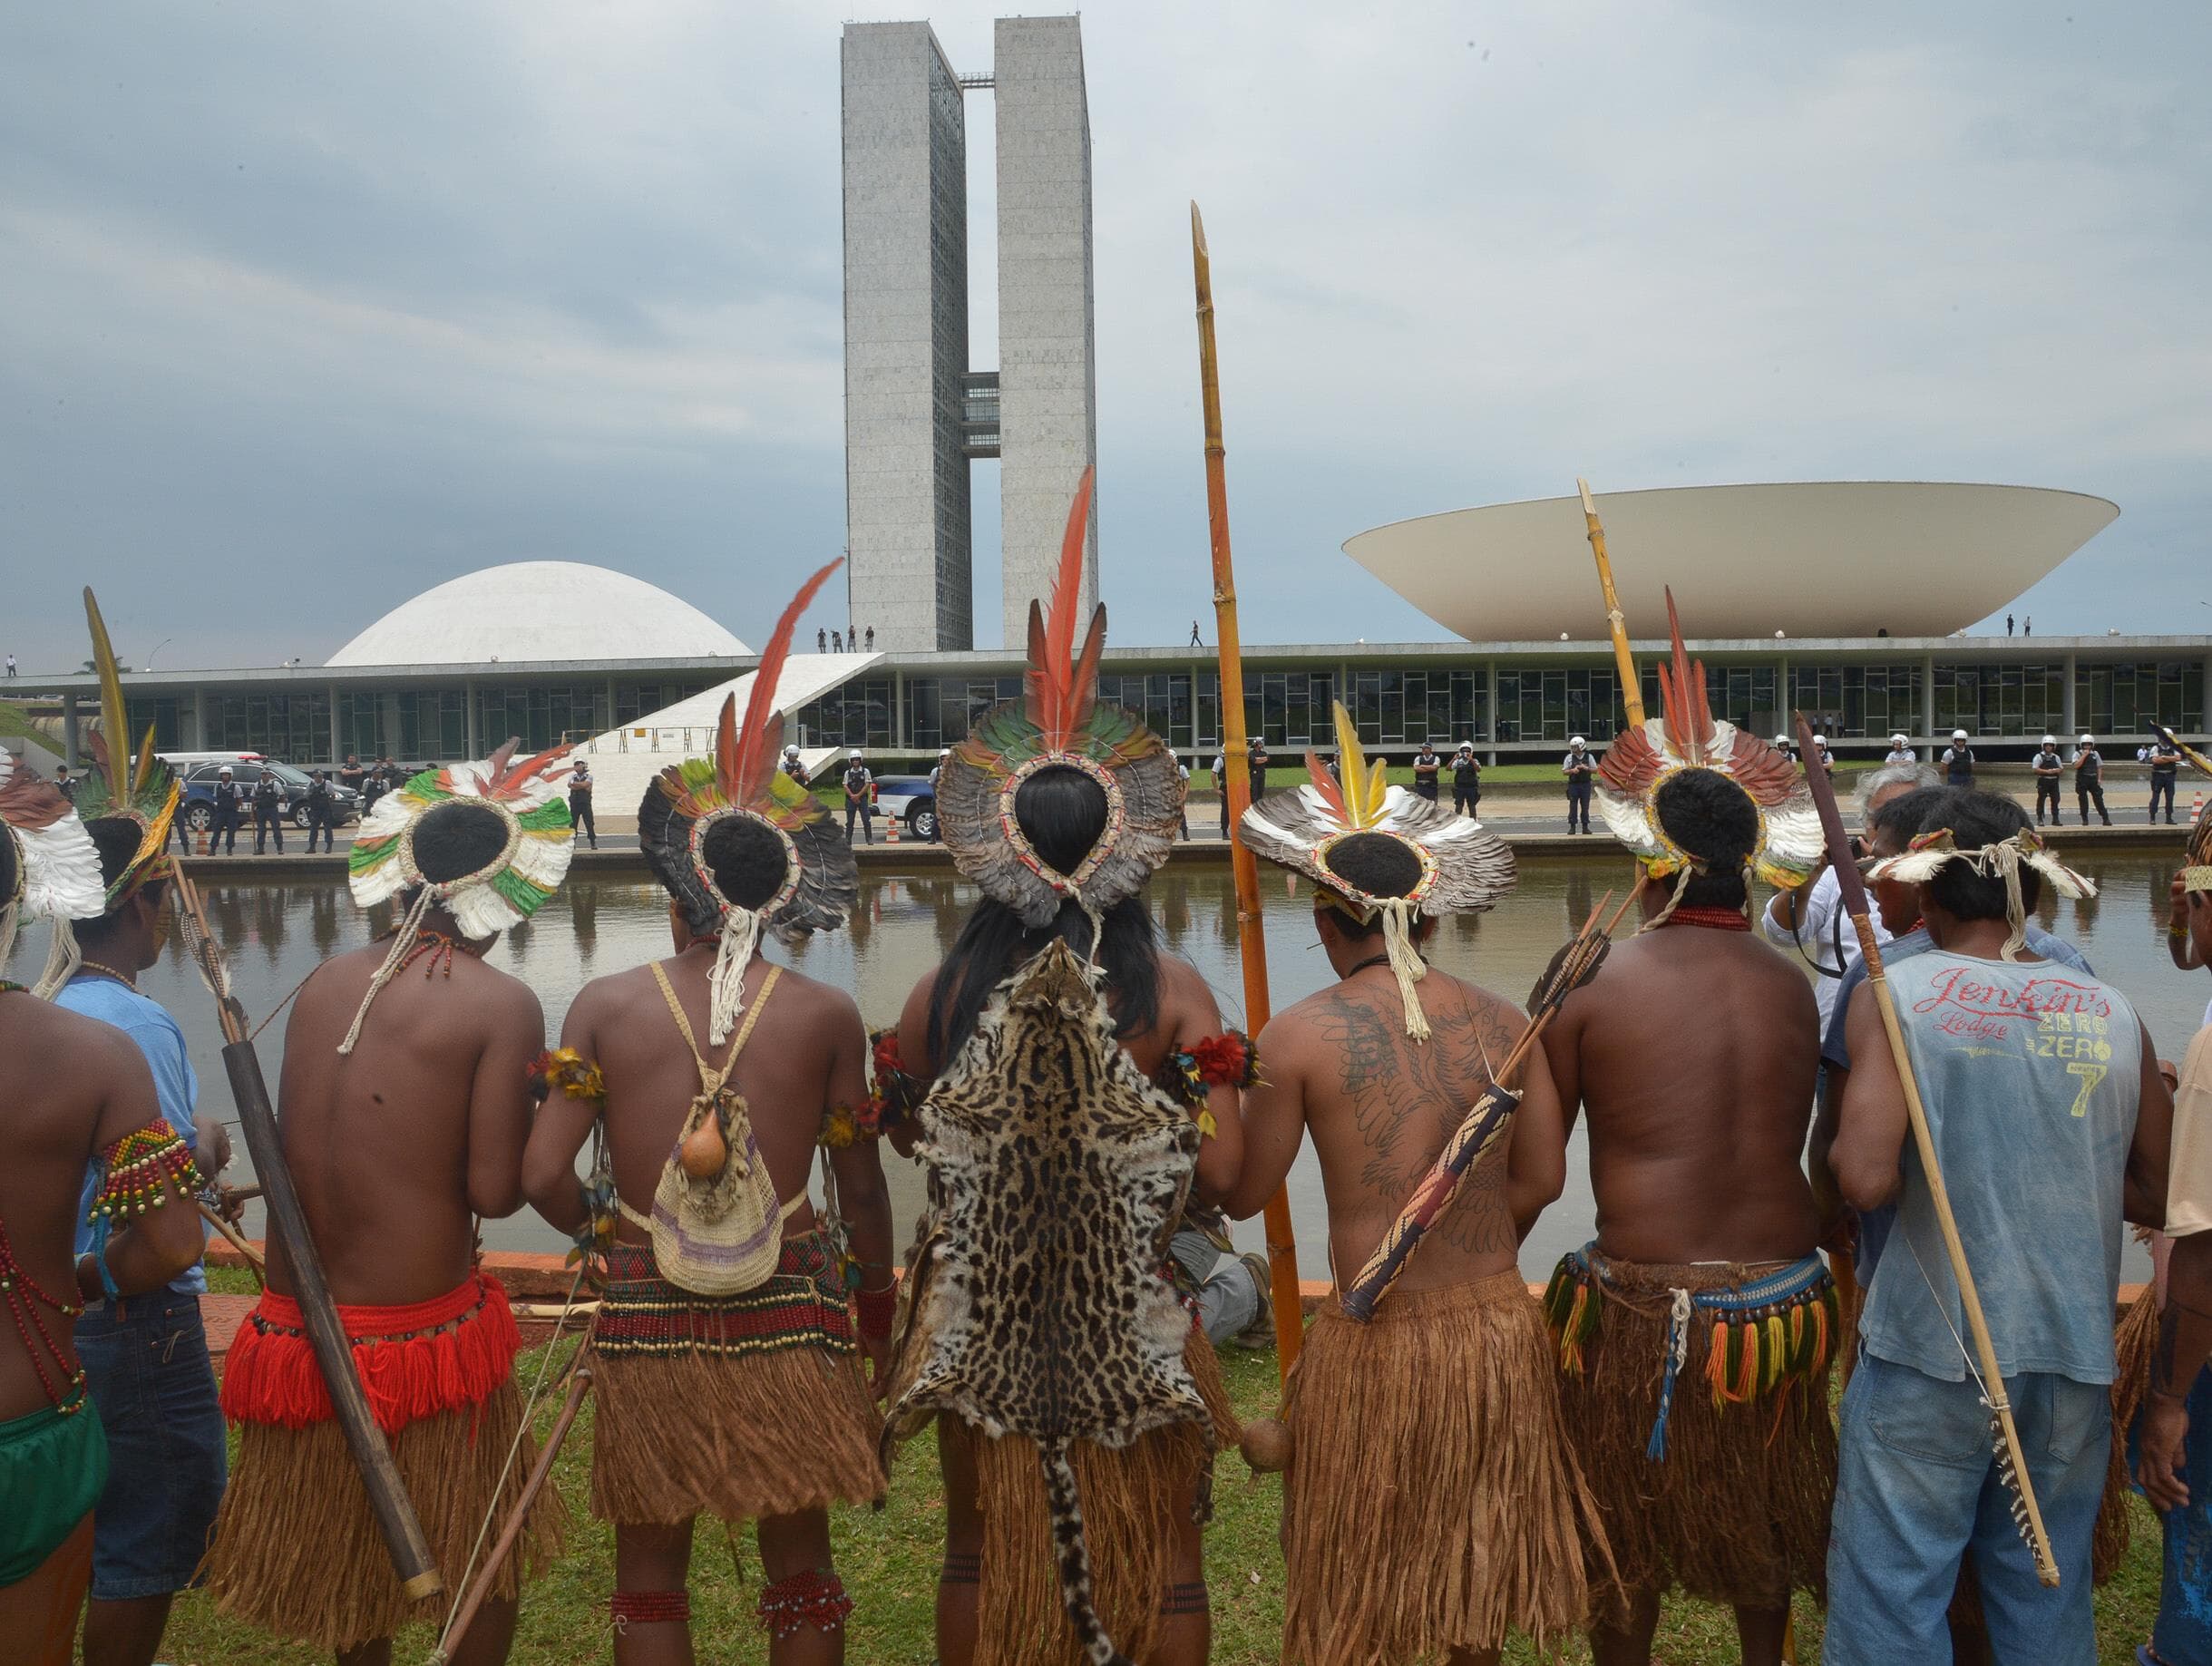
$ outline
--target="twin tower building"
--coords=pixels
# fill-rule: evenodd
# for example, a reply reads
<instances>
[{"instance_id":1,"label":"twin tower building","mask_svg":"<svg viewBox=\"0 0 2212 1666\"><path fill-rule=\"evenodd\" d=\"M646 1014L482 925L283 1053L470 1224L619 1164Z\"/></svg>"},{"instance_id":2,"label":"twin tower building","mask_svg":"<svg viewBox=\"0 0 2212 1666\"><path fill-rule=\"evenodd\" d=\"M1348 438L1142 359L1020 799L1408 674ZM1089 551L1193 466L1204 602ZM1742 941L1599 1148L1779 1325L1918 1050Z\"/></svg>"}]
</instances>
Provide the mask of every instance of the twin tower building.
<instances>
[{"instance_id":1,"label":"twin tower building","mask_svg":"<svg viewBox=\"0 0 2212 1666\"><path fill-rule=\"evenodd\" d=\"M1029 599L1049 594L1072 493L1096 455L1096 367L1090 145L1079 22L1075 16L997 19L990 71L956 72L926 22L847 24L842 48L847 525L853 622L873 628L876 648L894 651L958 651L974 647L970 460L999 458L1003 541L1003 642L1023 642ZM978 369L969 334L966 95L988 89L995 101L999 334L997 369ZM1094 500L1081 606L1087 614L1096 594L1096 511Z\"/></svg>"}]
</instances>

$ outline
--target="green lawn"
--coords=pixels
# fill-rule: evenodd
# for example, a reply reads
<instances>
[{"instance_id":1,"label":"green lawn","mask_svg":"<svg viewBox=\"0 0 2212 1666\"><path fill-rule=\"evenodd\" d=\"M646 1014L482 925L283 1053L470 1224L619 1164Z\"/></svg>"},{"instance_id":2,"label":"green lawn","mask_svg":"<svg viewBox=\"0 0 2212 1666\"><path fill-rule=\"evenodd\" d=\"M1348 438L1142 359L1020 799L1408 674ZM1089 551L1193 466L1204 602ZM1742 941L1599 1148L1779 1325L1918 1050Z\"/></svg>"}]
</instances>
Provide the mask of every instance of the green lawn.
<instances>
[{"instance_id":1,"label":"green lawn","mask_svg":"<svg viewBox=\"0 0 2212 1666\"><path fill-rule=\"evenodd\" d=\"M859 1603L850 1625L849 1660L872 1666L926 1666L932 1659L932 1603L941 1545L942 1499L931 1436L911 1442L897 1461L886 1510L840 1510L833 1520L839 1570ZM1213 1661L1227 1666L1259 1666L1277 1660L1284 1590L1275 1534L1281 1497L1278 1477L1252 1474L1233 1451L1220 1460L1207 1560L1214 1617ZM559 1666L611 1658L604 1603L612 1587L612 1531L586 1516L590 1412L588 1406L558 1461L557 1480L578 1519L567 1554L548 1577L527 1589L513 1661L523 1666ZM699 1534L692 1584L696 1635L702 1662L765 1662L765 1638L752 1617L760 1582L748 1535L741 1535L741 1571L733 1571L730 1548L709 1525ZM2134 1542L2121 1573L2098 1598L2100 1661L2123 1666L2148 1633L2158 1595L2158 1528L2147 1507L2137 1499ZM204 1594L188 1593L178 1602L162 1656L180 1666L315 1662L322 1658L302 1646L275 1642L215 1614ZM1675 1666L1732 1662L1738 1659L1732 1622L1722 1610L1680 1599L1665 1610L1654 1658ZM1273 1355L1230 1349L1223 1356L1228 1384L1241 1413L1250 1418L1274 1410L1276 1391ZM1800 1660L1817 1661L1820 1613L1801 1599L1798 1619ZM395 1659L410 1664L426 1660L434 1635L424 1625L405 1635ZM1507 1661L1533 1664L1542 1657L1517 1639L1506 1650ZM539 1358L532 1351L517 1367L526 1389ZM1559 1659L1587 1661L1579 1640ZM550 1394L538 1422L541 1436L554 1410Z\"/></svg>"}]
</instances>

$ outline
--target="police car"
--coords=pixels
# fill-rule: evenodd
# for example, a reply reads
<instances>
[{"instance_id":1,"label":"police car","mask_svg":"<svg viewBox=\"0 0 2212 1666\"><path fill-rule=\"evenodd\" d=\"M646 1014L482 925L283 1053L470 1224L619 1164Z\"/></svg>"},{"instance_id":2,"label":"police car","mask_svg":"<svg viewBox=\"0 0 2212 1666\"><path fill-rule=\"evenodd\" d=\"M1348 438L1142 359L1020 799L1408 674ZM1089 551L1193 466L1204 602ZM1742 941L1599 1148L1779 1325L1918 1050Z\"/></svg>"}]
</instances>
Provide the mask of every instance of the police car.
<instances>
[{"instance_id":1,"label":"police car","mask_svg":"<svg viewBox=\"0 0 2212 1666\"><path fill-rule=\"evenodd\" d=\"M876 806L880 814L900 820L912 836L926 843L937 838L938 827L934 792L926 775L922 776L886 776L876 779Z\"/></svg>"}]
</instances>

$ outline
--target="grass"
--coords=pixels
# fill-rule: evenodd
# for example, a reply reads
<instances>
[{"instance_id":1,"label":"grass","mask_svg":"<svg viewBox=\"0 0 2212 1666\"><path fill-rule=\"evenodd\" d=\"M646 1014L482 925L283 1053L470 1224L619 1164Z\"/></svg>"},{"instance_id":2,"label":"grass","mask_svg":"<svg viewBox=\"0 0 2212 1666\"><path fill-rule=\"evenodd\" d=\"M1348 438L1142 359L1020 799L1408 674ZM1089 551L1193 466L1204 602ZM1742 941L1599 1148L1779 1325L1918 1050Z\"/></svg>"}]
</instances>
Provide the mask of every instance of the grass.
<instances>
[{"instance_id":1,"label":"grass","mask_svg":"<svg viewBox=\"0 0 2212 1666\"><path fill-rule=\"evenodd\" d=\"M859 1604L849 1628L848 1660L873 1666L926 1666L933 1658L932 1612L944 1511L931 1434L910 1443L895 1464L886 1509L843 1508L833 1516L838 1568ZM1279 1476L1255 1475L1231 1451L1217 1465L1216 1516L1205 1546L1214 1622L1213 1661L1223 1666L1263 1666L1279 1659L1284 1576L1276 1540L1281 1498ZM557 1483L577 1517L566 1554L545 1578L526 1589L512 1661L519 1666L565 1666L610 1657L605 1603L613 1578L611 1529L587 1517L590 1410L588 1404L556 1464ZM765 1661L765 1641L752 1614L761 1583L747 1534L733 1548L711 1523L703 1523L696 1543L692 1583L696 1639L703 1663ZM2131 1501L2134 1537L2122 1570L2097 1597L2100 1661L2126 1666L2150 1628L2159 1596L2158 1527L2140 1498ZM203 1593L179 1598L163 1653L179 1666L302 1666L325 1659L304 1646L272 1640L217 1614ZM1739 1659L1731 1617L1712 1605L1676 1597L1665 1605L1653 1658L1668 1666L1715 1666ZM1239 1412L1248 1418L1273 1412L1277 1388L1273 1354L1229 1349L1222 1356L1226 1380ZM1800 1597L1796 1620L1800 1661L1817 1661L1822 1616ZM425 1624L404 1632L394 1659L409 1663L426 1661L434 1635ZM1530 1666L1544 1658L1520 1638L1506 1651L1506 1661ZM243 1271L210 1271L212 1286L251 1291ZM527 1390L543 1349L523 1355L517 1376ZM1578 1638L1555 1658L1586 1663L1587 1650ZM555 1409L550 1392L537 1420L542 1437Z\"/></svg>"}]
</instances>

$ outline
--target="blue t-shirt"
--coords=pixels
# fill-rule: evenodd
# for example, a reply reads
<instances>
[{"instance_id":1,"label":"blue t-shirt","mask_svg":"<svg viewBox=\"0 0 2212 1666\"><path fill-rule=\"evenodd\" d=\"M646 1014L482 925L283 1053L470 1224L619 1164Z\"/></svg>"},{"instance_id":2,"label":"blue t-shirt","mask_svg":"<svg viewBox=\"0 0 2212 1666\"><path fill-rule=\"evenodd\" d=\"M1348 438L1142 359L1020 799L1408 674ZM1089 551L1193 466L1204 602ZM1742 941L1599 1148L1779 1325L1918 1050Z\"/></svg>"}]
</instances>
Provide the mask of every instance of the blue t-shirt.
<instances>
[{"instance_id":1,"label":"blue t-shirt","mask_svg":"<svg viewBox=\"0 0 2212 1666\"><path fill-rule=\"evenodd\" d=\"M2142 1032L2136 1012L2118 989L2060 963L1993 960L1931 949L1911 958L1891 976L1898 1015L1962 1240L1966 1244L2002 1373L2048 1372L2086 1384L2109 1384L2114 1378L2113 1320L2123 1236L2122 1185L2139 1106ZM1964 1381L1966 1323L1915 1141L1902 1151L1904 1183L1889 1242L1869 1286L1859 1334L1869 1353L1942 1380Z\"/></svg>"},{"instance_id":2,"label":"blue t-shirt","mask_svg":"<svg viewBox=\"0 0 2212 1666\"><path fill-rule=\"evenodd\" d=\"M197 1081L181 1028L161 1006L119 981L102 975L81 973L62 989L56 998L56 1005L124 1030L143 1054L153 1075L161 1112L189 1145L196 1147ZM79 1207L74 1252L81 1256L92 1250L92 1232L86 1221L100 1177L97 1165L88 1170ZM199 1295L207 1290L204 1266L197 1261L166 1287L175 1293Z\"/></svg>"},{"instance_id":3,"label":"blue t-shirt","mask_svg":"<svg viewBox=\"0 0 2212 1666\"><path fill-rule=\"evenodd\" d=\"M1848 1008L1852 995L1867 976L1863 961L1853 960L1837 984L1836 1004L1824 1033L1822 1064L1847 1071L1852 1066L1846 1031ZM1860 1282L1869 1281L1895 1218L1896 1207L1894 1203L1861 1213L1854 1260ZM2071 943L2045 932L2031 921L2026 930L2027 951L2094 977L2092 966ZM1924 925L1882 946L1886 971L1890 966L1932 949L1933 940Z\"/></svg>"}]
</instances>

